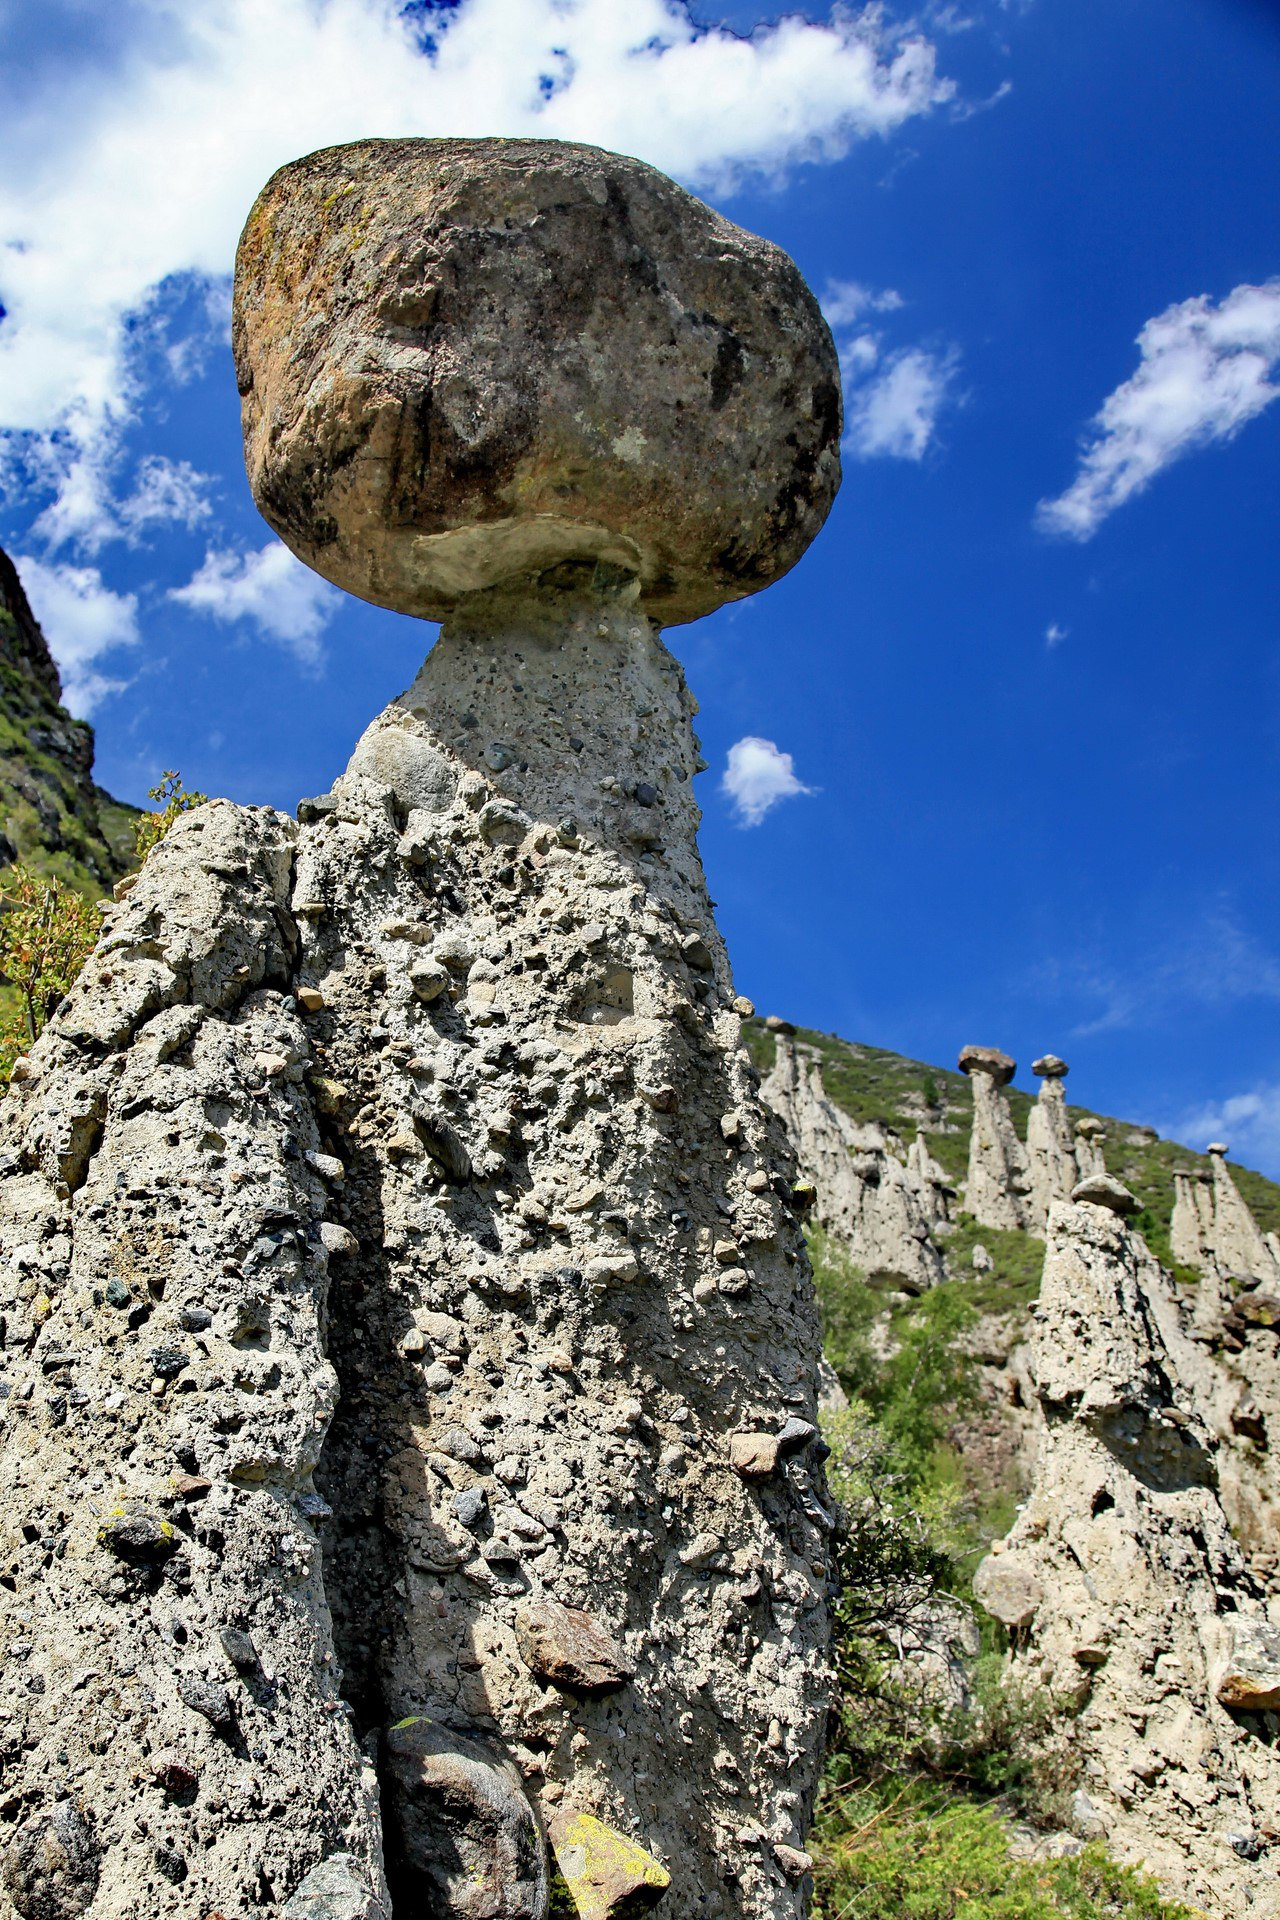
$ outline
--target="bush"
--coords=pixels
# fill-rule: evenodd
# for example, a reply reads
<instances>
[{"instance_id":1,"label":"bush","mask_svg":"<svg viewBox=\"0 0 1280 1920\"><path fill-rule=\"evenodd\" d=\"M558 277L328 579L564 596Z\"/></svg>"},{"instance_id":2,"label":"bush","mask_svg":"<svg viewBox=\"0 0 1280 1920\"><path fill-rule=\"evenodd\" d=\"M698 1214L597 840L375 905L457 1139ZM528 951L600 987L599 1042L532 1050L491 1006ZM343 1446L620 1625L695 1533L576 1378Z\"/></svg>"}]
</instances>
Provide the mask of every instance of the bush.
<instances>
[{"instance_id":1,"label":"bush","mask_svg":"<svg viewBox=\"0 0 1280 1920\"><path fill-rule=\"evenodd\" d=\"M96 941L100 925L98 914L84 898L57 878L47 882L24 865L12 867L0 885L0 971L11 988L10 1006L0 1025L0 1082L8 1083L15 1060L29 1048L77 977Z\"/></svg>"},{"instance_id":2,"label":"bush","mask_svg":"<svg viewBox=\"0 0 1280 1920\"><path fill-rule=\"evenodd\" d=\"M179 772L167 769L162 775L160 783L149 790L149 798L158 803L159 811L142 814L135 825L135 854L139 867L180 816L204 803L209 797L201 792L184 790Z\"/></svg>"}]
</instances>

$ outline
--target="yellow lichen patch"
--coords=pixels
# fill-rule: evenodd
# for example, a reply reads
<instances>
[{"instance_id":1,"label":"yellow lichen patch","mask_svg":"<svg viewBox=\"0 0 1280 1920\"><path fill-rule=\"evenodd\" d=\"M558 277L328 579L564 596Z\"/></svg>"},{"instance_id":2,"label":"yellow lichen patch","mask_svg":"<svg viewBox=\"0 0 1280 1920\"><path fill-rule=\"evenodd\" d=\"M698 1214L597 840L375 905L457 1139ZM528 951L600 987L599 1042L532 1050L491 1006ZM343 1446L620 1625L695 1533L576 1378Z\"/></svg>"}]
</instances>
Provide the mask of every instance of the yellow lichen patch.
<instances>
[{"instance_id":1,"label":"yellow lichen patch","mask_svg":"<svg viewBox=\"0 0 1280 1920\"><path fill-rule=\"evenodd\" d=\"M553 1818L549 1834L558 1869L579 1920L625 1920L648 1911L660 1900L670 1884L669 1873L639 1845L590 1814L569 1811Z\"/></svg>"}]
</instances>

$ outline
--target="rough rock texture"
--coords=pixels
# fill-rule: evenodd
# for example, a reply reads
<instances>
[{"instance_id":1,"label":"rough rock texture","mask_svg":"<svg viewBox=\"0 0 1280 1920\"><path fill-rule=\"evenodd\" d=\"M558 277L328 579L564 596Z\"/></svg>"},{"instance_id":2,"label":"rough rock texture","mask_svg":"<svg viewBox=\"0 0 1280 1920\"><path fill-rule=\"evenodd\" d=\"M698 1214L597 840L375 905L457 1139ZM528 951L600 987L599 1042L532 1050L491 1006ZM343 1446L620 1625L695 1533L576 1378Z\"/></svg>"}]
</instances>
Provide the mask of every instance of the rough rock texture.
<instances>
[{"instance_id":1,"label":"rough rock texture","mask_svg":"<svg viewBox=\"0 0 1280 1920\"><path fill-rule=\"evenodd\" d=\"M1274 1868L1261 1865L1280 1822L1280 1764L1275 1749L1277 1722L1260 1700L1270 1682L1276 1641L1261 1593L1233 1537L1219 1492L1214 1440L1201 1411L1197 1351L1180 1331L1177 1306L1159 1265L1111 1205L1056 1203L1052 1209L1033 1366L1045 1422L1033 1492L1012 1531L975 1576L975 1592L1015 1631L1014 1665L1031 1684L1047 1686L1071 1718L1061 1723L1085 1770L1073 1813L1081 1832L1100 1833L1121 1857L1144 1861L1172 1891L1215 1914L1263 1916L1280 1912Z\"/></svg>"},{"instance_id":2,"label":"rough rock texture","mask_svg":"<svg viewBox=\"0 0 1280 1920\"><path fill-rule=\"evenodd\" d=\"M1204 1268L1214 1263L1214 1234L1212 1176L1206 1168L1175 1169L1174 1178L1175 1197L1170 1229L1170 1250L1176 1261L1189 1267Z\"/></svg>"},{"instance_id":3,"label":"rough rock texture","mask_svg":"<svg viewBox=\"0 0 1280 1920\"><path fill-rule=\"evenodd\" d=\"M370 140L313 154L278 171L254 206L238 250L234 338L250 481L262 512L296 554L354 594L439 619L467 593L570 560L603 561L639 579L647 611L665 623L686 621L768 584L792 567L824 521L839 482L840 383L836 351L819 308L790 259L770 243L735 227L645 164L580 145L520 140Z\"/></svg>"},{"instance_id":4,"label":"rough rock texture","mask_svg":"<svg viewBox=\"0 0 1280 1920\"><path fill-rule=\"evenodd\" d=\"M305 1074L313 1049L288 993L299 954L289 903L296 827L281 815L214 802L176 827L107 924L95 956L0 1104L0 1310L3 1320L0 1642L6 1828L2 1882L22 1920L78 1914L248 1914L287 1897L328 1853L351 1854L378 1916L381 1873L374 1785L339 1692L315 1521L324 1510L311 1481L334 1401L334 1372L323 1354L328 1259L319 1233L327 1189L307 1158L321 1144Z\"/></svg>"},{"instance_id":5,"label":"rough rock texture","mask_svg":"<svg viewBox=\"0 0 1280 1920\"><path fill-rule=\"evenodd\" d=\"M1031 1225L1030 1186L1026 1153L1018 1137L1001 1088L1012 1078L1016 1063L997 1049L969 1046L960 1051L959 1066L968 1075L973 1089L974 1107L965 1202L967 1211L982 1225L1004 1230L1025 1230Z\"/></svg>"},{"instance_id":6,"label":"rough rock texture","mask_svg":"<svg viewBox=\"0 0 1280 1920\"><path fill-rule=\"evenodd\" d=\"M762 1096L783 1121L804 1172L817 1190L817 1219L840 1239L870 1282L920 1293L945 1277L943 1257L929 1230L943 1214L950 1189L926 1150L905 1164L891 1152L878 1128L859 1128L825 1095L819 1065L801 1055L788 1031L776 1030L776 1065L762 1088Z\"/></svg>"},{"instance_id":7,"label":"rough rock texture","mask_svg":"<svg viewBox=\"0 0 1280 1920\"><path fill-rule=\"evenodd\" d=\"M1038 1098L1028 1117L1025 1153L1030 1185L1027 1206L1028 1226L1040 1236L1045 1233L1050 1206L1056 1201L1069 1199L1079 1177L1072 1126L1066 1107L1064 1081L1068 1068L1057 1056L1048 1055L1034 1062L1033 1071L1042 1079Z\"/></svg>"},{"instance_id":8,"label":"rough rock texture","mask_svg":"<svg viewBox=\"0 0 1280 1920\"><path fill-rule=\"evenodd\" d=\"M451 1884L439 1860L510 1858L555 1812L590 1814L671 1874L672 1916L793 1916L803 1900L795 1869L816 1782L826 1695L828 1509L813 1451L817 1325L780 1129L761 1106L694 845L692 704L678 667L626 595L583 584L530 605L487 604L443 635L414 688L370 727L333 795L300 808L304 824L218 802L179 822L113 915L84 978L35 1048L3 1108L5 1604L6 1882L19 1914L257 1912L383 1914ZM485 1753L507 1790L410 1788L387 1727L425 1718L467 1781ZM773 1467L748 1479L733 1467L733 1435L776 1436ZM568 1610L584 1638L547 1652ZM585 1644L598 1664L591 1686L571 1684ZM493 1911L542 1912L536 1875L517 1904Z\"/></svg>"}]
</instances>

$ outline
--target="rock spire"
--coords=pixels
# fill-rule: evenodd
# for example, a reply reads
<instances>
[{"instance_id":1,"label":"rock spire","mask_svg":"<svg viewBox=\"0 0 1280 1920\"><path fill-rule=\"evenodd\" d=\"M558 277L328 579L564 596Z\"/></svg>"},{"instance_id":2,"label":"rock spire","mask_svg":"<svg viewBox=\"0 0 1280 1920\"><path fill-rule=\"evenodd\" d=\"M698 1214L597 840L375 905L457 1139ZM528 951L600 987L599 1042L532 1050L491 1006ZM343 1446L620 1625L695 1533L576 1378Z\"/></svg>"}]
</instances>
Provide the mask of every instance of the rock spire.
<instances>
[{"instance_id":1,"label":"rock spire","mask_svg":"<svg viewBox=\"0 0 1280 1920\"><path fill-rule=\"evenodd\" d=\"M967 1046L960 1051L958 1065L968 1075L973 1091L974 1106L966 1194L966 1209L981 1225L1002 1230L1025 1230L1031 1222L1030 1185L1025 1149L1019 1140L1002 1089L1012 1080L1017 1065L1010 1056L995 1048Z\"/></svg>"},{"instance_id":2,"label":"rock spire","mask_svg":"<svg viewBox=\"0 0 1280 1920\"><path fill-rule=\"evenodd\" d=\"M362 142L284 168L254 208L239 253L234 329L250 476L263 511L297 552L354 592L446 623L416 683L369 726L335 787L285 817L217 802L183 819L154 854L4 1104L0 1148L5 1331L5 1703L13 1819L2 1880L22 1920L67 1920L83 1911L387 1920L392 1912L542 1920L555 1869L590 1920L662 1906L677 1920L792 1920L802 1912L827 1694L829 1508L816 1443L817 1319L781 1130L760 1101L696 848L694 703L655 626L752 591L792 564L820 524L838 480L839 384L831 337L792 263L635 162L554 142Z\"/></svg>"},{"instance_id":3,"label":"rock spire","mask_svg":"<svg viewBox=\"0 0 1280 1920\"><path fill-rule=\"evenodd\" d=\"M1027 1211L1031 1230L1042 1236L1046 1229L1049 1211L1054 1201L1069 1199L1080 1175L1071 1123L1066 1107L1064 1082L1069 1068L1058 1056L1050 1054L1034 1060L1032 1070L1041 1080L1039 1096L1027 1119L1026 1154L1030 1183Z\"/></svg>"}]
</instances>

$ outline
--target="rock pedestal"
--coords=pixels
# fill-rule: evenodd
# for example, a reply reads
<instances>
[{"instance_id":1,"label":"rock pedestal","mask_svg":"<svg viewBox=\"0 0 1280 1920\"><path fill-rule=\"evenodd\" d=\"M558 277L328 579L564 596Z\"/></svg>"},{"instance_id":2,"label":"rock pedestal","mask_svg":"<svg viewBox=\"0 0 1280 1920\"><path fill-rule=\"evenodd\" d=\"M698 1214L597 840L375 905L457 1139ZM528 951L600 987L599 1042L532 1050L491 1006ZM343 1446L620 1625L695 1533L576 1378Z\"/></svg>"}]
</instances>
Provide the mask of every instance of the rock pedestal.
<instances>
[{"instance_id":1,"label":"rock pedestal","mask_svg":"<svg viewBox=\"0 0 1280 1920\"><path fill-rule=\"evenodd\" d=\"M1026 1158L1030 1184L1027 1207L1030 1229L1042 1236L1046 1229L1049 1210L1054 1201L1067 1200L1081 1175L1076 1158L1072 1126L1066 1107L1064 1082L1069 1067L1055 1055L1046 1055L1034 1061L1032 1071L1042 1080L1038 1098L1027 1119Z\"/></svg>"},{"instance_id":2,"label":"rock pedestal","mask_svg":"<svg viewBox=\"0 0 1280 1920\"><path fill-rule=\"evenodd\" d=\"M181 820L155 852L5 1101L0 1128L5 1511L0 1599L9 1831L0 1878L21 1920L129 1913L377 1920L424 1911L471 1920L543 1920L556 1866L581 1914L608 1920L661 1901L676 1920L796 1920L828 1698L830 1512L815 1443L818 1324L781 1131L760 1101L695 845L693 701L654 624L750 591L790 565L824 515L839 474L835 349L793 265L636 163L552 143L386 142L314 156L274 180L241 243L235 330L251 477L263 508L300 553L360 593L448 618L416 684L367 728L342 779L290 819L218 801Z\"/></svg>"},{"instance_id":3,"label":"rock pedestal","mask_svg":"<svg viewBox=\"0 0 1280 1920\"><path fill-rule=\"evenodd\" d=\"M970 1077L974 1103L965 1204L968 1212L983 1226L1006 1230L1026 1230L1030 1224L1029 1181L1026 1156L1001 1089L1012 1079L1017 1064L999 1049L967 1046L960 1053L958 1067Z\"/></svg>"},{"instance_id":4,"label":"rock pedestal","mask_svg":"<svg viewBox=\"0 0 1280 1920\"><path fill-rule=\"evenodd\" d=\"M1197 1167L1178 1169L1174 1172L1174 1202L1170 1230L1170 1250L1175 1261L1188 1267L1203 1268L1213 1263L1214 1231L1211 1174Z\"/></svg>"},{"instance_id":5,"label":"rock pedestal","mask_svg":"<svg viewBox=\"0 0 1280 1920\"><path fill-rule=\"evenodd\" d=\"M1280 1287L1280 1267L1272 1247L1259 1229L1249 1208L1236 1186L1227 1162L1228 1147L1222 1143L1210 1143L1208 1150L1212 1172L1213 1214L1213 1259L1222 1274L1241 1277L1273 1288Z\"/></svg>"}]
</instances>

